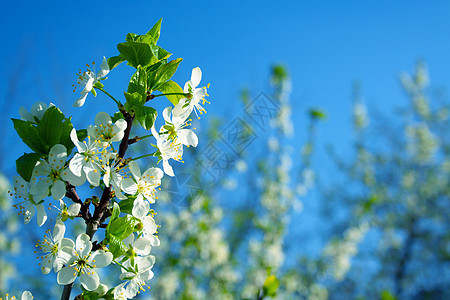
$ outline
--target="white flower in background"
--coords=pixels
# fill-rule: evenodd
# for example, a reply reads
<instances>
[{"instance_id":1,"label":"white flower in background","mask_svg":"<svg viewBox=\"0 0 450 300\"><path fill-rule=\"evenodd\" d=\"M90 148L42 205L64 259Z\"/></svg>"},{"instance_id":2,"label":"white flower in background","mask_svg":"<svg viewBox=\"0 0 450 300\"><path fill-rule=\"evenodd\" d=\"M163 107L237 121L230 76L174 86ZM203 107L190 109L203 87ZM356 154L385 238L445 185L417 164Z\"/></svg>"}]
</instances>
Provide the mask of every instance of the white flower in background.
<instances>
[{"instance_id":1,"label":"white flower in background","mask_svg":"<svg viewBox=\"0 0 450 300\"><path fill-rule=\"evenodd\" d=\"M118 286L125 289L124 295L128 298L132 298L136 296L136 294L142 292L140 291L145 291L145 287L149 288L146 283L146 281L150 280L154 275L151 269L155 262L155 256L150 255L143 257L136 257L135 262L135 266L133 272L127 272L122 269L123 274L119 275L121 280L126 280L128 281ZM130 266L130 259L124 263L125 268Z\"/></svg>"},{"instance_id":2,"label":"white flower in background","mask_svg":"<svg viewBox=\"0 0 450 300\"><path fill-rule=\"evenodd\" d=\"M129 168L132 174L133 179L129 178L125 179L122 183L122 189L128 194L135 195L137 192L137 197L134 201L132 212L133 216L139 219L141 219L147 215L149 211L150 207L149 203L154 203L156 198L155 193L157 188L161 183L161 179L163 176L163 172L158 168L149 168L142 175L138 164L134 161L129 162Z\"/></svg>"},{"instance_id":3,"label":"white flower in background","mask_svg":"<svg viewBox=\"0 0 450 300\"><path fill-rule=\"evenodd\" d=\"M196 134L192 130L184 128L192 125L188 122L192 121L191 119L187 119L190 114L188 111L184 111L181 115L174 114L174 110L173 112L171 106L164 108L163 115L166 124L162 126L160 130L160 134L168 137L165 139L177 141L184 145L188 146L192 146L196 147L198 143L198 138Z\"/></svg>"},{"instance_id":4,"label":"white flower in background","mask_svg":"<svg viewBox=\"0 0 450 300\"><path fill-rule=\"evenodd\" d=\"M87 234L81 234L76 238L75 248L67 247L63 247L62 251L67 252L70 256L65 267L60 270L57 276L57 282L61 285L66 285L72 283L78 277L80 277L81 285L87 290L92 291L98 288L100 283L98 274L95 272L95 268L102 268L108 266L111 262L113 258L112 253L102 250L98 250L92 253L91 254L92 244Z\"/></svg>"},{"instance_id":5,"label":"white flower in background","mask_svg":"<svg viewBox=\"0 0 450 300\"><path fill-rule=\"evenodd\" d=\"M53 103L50 103L48 107L44 102L40 101L38 101L32 105L30 112L29 113L25 107L20 107L19 110L19 115L21 116L21 120L28 121L34 123L38 123L42 118L46 110L50 107L55 106Z\"/></svg>"},{"instance_id":6,"label":"white flower in background","mask_svg":"<svg viewBox=\"0 0 450 300\"><path fill-rule=\"evenodd\" d=\"M96 97L96 93L94 89L94 84L107 78L103 78L110 72L109 66L105 57L104 57L99 71L95 75L95 62L92 63L94 69L93 71L89 69L91 66L87 65L88 69L84 72L79 71L78 76L77 83L82 90L80 93L80 97L74 102L73 107L79 107L83 106L87 96L89 92L92 92ZM74 92L77 90L74 84Z\"/></svg>"},{"instance_id":7,"label":"white flower in background","mask_svg":"<svg viewBox=\"0 0 450 300\"><path fill-rule=\"evenodd\" d=\"M127 127L127 123L124 119L120 119L113 123L110 116L105 112L99 112L95 118L95 125L90 125L87 130L88 130L88 135L95 139L99 147L104 147L108 146L112 142L117 142L121 141L124 135L124 132Z\"/></svg>"},{"instance_id":8,"label":"white flower in background","mask_svg":"<svg viewBox=\"0 0 450 300\"><path fill-rule=\"evenodd\" d=\"M183 148L181 143L176 143L175 141L167 140L163 135L159 135L156 131L153 124L151 131L157 142L158 154L158 158L163 161L163 165L164 173L170 176L174 176L173 168L171 166L168 162L169 159L173 159L178 161L182 161Z\"/></svg>"},{"instance_id":9,"label":"white flower in background","mask_svg":"<svg viewBox=\"0 0 450 300\"><path fill-rule=\"evenodd\" d=\"M61 220L61 221L65 222L66 220L70 218L72 219L78 215L80 211L81 207L81 204L77 203L72 203L68 208L67 206L62 199L61 201L60 199L60 206L58 216Z\"/></svg>"},{"instance_id":10,"label":"white flower in background","mask_svg":"<svg viewBox=\"0 0 450 300\"><path fill-rule=\"evenodd\" d=\"M44 208L42 199L48 195L48 191L43 195L32 195L29 191L32 184L27 182L22 178L18 176L13 177L14 182L13 184L14 194L12 193L9 195L19 198L23 199L23 201L12 206L20 210L19 215L24 215L24 223L28 224L33 216L37 213L37 223L39 227L45 223L47 219L47 215Z\"/></svg>"},{"instance_id":11,"label":"white flower in background","mask_svg":"<svg viewBox=\"0 0 450 300\"><path fill-rule=\"evenodd\" d=\"M75 129L72 129L70 136L72 141L76 146L78 151L71 160L69 164L69 168L75 176L82 177L85 175L89 183L94 186L98 186L100 182L100 174L101 170L100 157L103 154L97 143L88 136L88 142L80 142L78 139L77 134Z\"/></svg>"},{"instance_id":12,"label":"white flower in background","mask_svg":"<svg viewBox=\"0 0 450 300\"><path fill-rule=\"evenodd\" d=\"M206 87L201 88L197 88L201 80L202 74L201 70L198 66L192 70L191 76L191 80L185 83L184 89L184 93L190 94L190 98L185 98L181 99L174 109L174 113L177 115L182 115L186 110L190 114L193 109L196 115L200 120L199 114L207 113L206 111L202 106L205 102L210 103L203 97L208 96L207 92ZM200 104L201 99L202 103Z\"/></svg>"},{"instance_id":13,"label":"white flower in background","mask_svg":"<svg viewBox=\"0 0 450 300\"><path fill-rule=\"evenodd\" d=\"M75 243L71 240L63 237L66 229L64 224L61 220L57 220L52 235L49 229L46 233L43 240L38 240L35 246L39 249L40 252L34 251L41 257L37 257L42 259L42 264L40 263L42 273L47 274L51 271L53 266L54 271L58 272L68 260L71 257L66 252L62 251L62 247L68 247L73 248Z\"/></svg>"},{"instance_id":14,"label":"white flower in background","mask_svg":"<svg viewBox=\"0 0 450 300\"><path fill-rule=\"evenodd\" d=\"M81 185L82 183L68 168L64 169L67 156L67 152L65 146L58 144L52 147L49 153L48 162L40 159L33 170L33 175L32 182L36 181L37 177L42 177L31 187L31 193L34 195L48 195L49 188L54 199L59 200L65 196L66 192L65 180L75 185Z\"/></svg>"},{"instance_id":15,"label":"white flower in background","mask_svg":"<svg viewBox=\"0 0 450 300\"><path fill-rule=\"evenodd\" d=\"M116 197L121 200L128 199L122 192L122 188L121 188L123 177L119 173L122 169L122 164L116 160L117 154L115 153L108 153L107 155L103 155L102 160L102 167L105 173L103 177L103 181L106 187L112 186Z\"/></svg>"},{"instance_id":16,"label":"white flower in background","mask_svg":"<svg viewBox=\"0 0 450 300\"><path fill-rule=\"evenodd\" d=\"M21 300L30 300L34 298L31 293L32 292L26 291L25 291L22 293ZM15 300L18 299L14 296L10 297L10 295L8 294L5 295L5 300ZM0 300L2 299L0 296Z\"/></svg>"}]
</instances>

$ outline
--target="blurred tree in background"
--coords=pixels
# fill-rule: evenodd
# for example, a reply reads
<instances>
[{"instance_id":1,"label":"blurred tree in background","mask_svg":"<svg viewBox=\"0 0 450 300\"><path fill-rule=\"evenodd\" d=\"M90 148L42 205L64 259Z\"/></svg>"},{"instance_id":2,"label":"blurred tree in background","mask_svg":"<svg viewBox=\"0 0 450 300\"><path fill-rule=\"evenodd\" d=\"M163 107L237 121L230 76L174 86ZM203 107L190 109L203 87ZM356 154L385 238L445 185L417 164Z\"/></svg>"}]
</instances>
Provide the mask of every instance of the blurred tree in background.
<instances>
[{"instance_id":1,"label":"blurred tree in background","mask_svg":"<svg viewBox=\"0 0 450 300\"><path fill-rule=\"evenodd\" d=\"M189 161L196 161L197 165L181 182L165 181L157 203L160 247L154 250L158 259L149 291L138 296L144 299L449 299L450 271L449 267L450 249L449 218L450 212L449 105L444 101L431 101L427 71L423 63L419 63L413 75L402 74L401 83L409 100L408 105L397 112L395 118L378 116L370 119L359 87L355 85L353 97L354 158L340 158L331 150L330 154L341 173L327 185L318 185L322 195L320 202L322 219L330 234L312 230L312 234L320 235L324 245L315 256L299 250L310 241L292 231L291 217L301 217L302 202L318 200L305 197L319 179L329 176L326 170L314 171L314 153L319 122L326 117L320 109L311 109L308 113L307 138L299 149L292 122L290 98L291 81L287 70L278 64L271 69L271 95L262 94L252 100L248 91L242 93L242 108L245 113L233 120L213 119L202 149L191 149ZM0 292L4 291L4 282L9 269L5 264L6 253L16 248L9 232L15 228L5 216L11 213L2 206L0 241ZM224 138L224 128L230 128L240 123L240 144ZM5 202L3 190L7 190L5 180L0 180L0 204ZM215 160L204 162L214 154ZM303 214L313 213L305 210Z\"/></svg>"}]
</instances>

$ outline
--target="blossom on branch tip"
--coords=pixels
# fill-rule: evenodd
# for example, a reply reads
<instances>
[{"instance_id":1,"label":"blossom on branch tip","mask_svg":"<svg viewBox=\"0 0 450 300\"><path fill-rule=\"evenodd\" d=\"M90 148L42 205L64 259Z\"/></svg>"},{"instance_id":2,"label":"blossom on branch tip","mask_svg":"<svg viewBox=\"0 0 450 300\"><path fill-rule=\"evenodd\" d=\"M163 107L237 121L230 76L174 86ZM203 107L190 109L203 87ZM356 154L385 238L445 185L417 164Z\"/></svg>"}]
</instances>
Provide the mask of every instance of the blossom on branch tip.
<instances>
[{"instance_id":1,"label":"blossom on branch tip","mask_svg":"<svg viewBox=\"0 0 450 300\"><path fill-rule=\"evenodd\" d=\"M105 57L104 57L99 71L95 75L95 62L92 63L94 70L90 70L90 65L85 65L89 68L85 71L81 73L81 68L77 74L78 79L77 80L77 84L82 90L79 97L73 104L74 107L80 107L84 105L87 96L90 91L96 96L95 90L94 89L94 85L101 80L107 79L105 77L110 71L109 66ZM77 88L73 85L74 89L73 91L75 92Z\"/></svg>"},{"instance_id":2,"label":"blossom on branch tip","mask_svg":"<svg viewBox=\"0 0 450 300\"><path fill-rule=\"evenodd\" d=\"M177 115L181 115L187 111L189 115L194 109L194 111L198 119L200 119L199 115L207 112L202 106L209 101L205 100L205 96L208 96L206 88L207 87L197 88L201 80L202 75L201 68L197 67L192 70L191 79L185 83L184 89L184 93L188 94L190 95L186 98L181 99L174 109L174 113Z\"/></svg>"}]
</instances>

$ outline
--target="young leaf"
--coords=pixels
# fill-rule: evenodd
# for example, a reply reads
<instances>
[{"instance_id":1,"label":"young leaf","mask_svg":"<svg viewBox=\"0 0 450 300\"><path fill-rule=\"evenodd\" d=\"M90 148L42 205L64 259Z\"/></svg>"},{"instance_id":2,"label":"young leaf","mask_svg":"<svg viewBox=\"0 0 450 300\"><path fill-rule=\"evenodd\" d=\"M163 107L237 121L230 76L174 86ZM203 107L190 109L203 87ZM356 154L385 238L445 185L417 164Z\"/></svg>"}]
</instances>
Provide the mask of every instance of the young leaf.
<instances>
[{"instance_id":1,"label":"young leaf","mask_svg":"<svg viewBox=\"0 0 450 300\"><path fill-rule=\"evenodd\" d=\"M273 275L269 275L271 276L267 277L263 285L263 294L267 296L271 296L272 297L276 295L276 292L279 286L279 280Z\"/></svg>"},{"instance_id":2,"label":"young leaf","mask_svg":"<svg viewBox=\"0 0 450 300\"><path fill-rule=\"evenodd\" d=\"M109 250L113 255L113 257L114 259L124 254L127 250L127 248L124 242L119 238L113 235L109 235L108 238L109 246Z\"/></svg>"},{"instance_id":3,"label":"young leaf","mask_svg":"<svg viewBox=\"0 0 450 300\"><path fill-rule=\"evenodd\" d=\"M124 106L125 108L128 112L135 111L136 111L136 108L139 107L143 106L145 103L145 99L137 92L132 93L132 94L125 92L124 95L127 101L126 102Z\"/></svg>"},{"instance_id":4,"label":"young leaf","mask_svg":"<svg viewBox=\"0 0 450 300\"><path fill-rule=\"evenodd\" d=\"M182 58L178 58L178 59L170 61L169 63L161 65L157 70L154 77L154 81L152 82L152 86L148 86L152 89L157 90L159 85L166 83L173 76L182 60Z\"/></svg>"},{"instance_id":5,"label":"young leaf","mask_svg":"<svg viewBox=\"0 0 450 300\"><path fill-rule=\"evenodd\" d=\"M25 181L29 182L31 178L32 174L32 172L35 166L37 161L42 157L42 154L34 153L26 153L20 157L16 160L16 168L18 173Z\"/></svg>"},{"instance_id":6,"label":"young leaf","mask_svg":"<svg viewBox=\"0 0 450 300\"><path fill-rule=\"evenodd\" d=\"M132 216L128 215L125 216L121 217L120 217L114 220L110 221L110 225L109 227L108 234L111 235L115 236L120 239L124 239L130 235L133 231L135 224L135 222Z\"/></svg>"},{"instance_id":7,"label":"young leaf","mask_svg":"<svg viewBox=\"0 0 450 300\"><path fill-rule=\"evenodd\" d=\"M135 110L135 119L139 121L143 128L147 130L150 130L155 120L157 115L157 111L153 108L145 106L141 106L139 107L135 107L134 112Z\"/></svg>"},{"instance_id":8,"label":"young leaf","mask_svg":"<svg viewBox=\"0 0 450 300\"><path fill-rule=\"evenodd\" d=\"M163 93L182 93L184 92L182 88L175 82L171 80L168 81L158 86L156 90L157 90ZM174 105L178 104L179 100L183 98L185 96L179 95L168 95L170 96L166 96L170 102Z\"/></svg>"},{"instance_id":9,"label":"young leaf","mask_svg":"<svg viewBox=\"0 0 450 300\"><path fill-rule=\"evenodd\" d=\"M132 94L132 93L136 92L144 97L146 96L147 88L147 75L145 70L140 66L138 66L137 70L133 75L131 78L129 83L127 92Z\"/></svg>"},{"instance_id":10,"label":"young leaf","mask_svg":"<svg viewBox=\"0 0 450 300\"><path fill-rule=\"evenodd\" d=\"M160 35L161 25L162 19L163 18L159 19L151 29L147 32L146 36L151 36L153 39L155 45L159 39Z\"/></svg>"},{"instance_id":11,"label":"young leaf","mask_svg":"<svg viewBox=\"0 0 450 300\"><path fill-rule=\"evenodd\" d=\"M144 66L148 65L154 57L154 55L148 44L130 41L118 44L117 47L118 50L127 61L130 66L137 68L139 65Z\"/></svg>"},{"instance_id":12,"label":"young leaf","mask_svg":"<svg viewBox=\"0 0 450 300\"><path fill-rule=\"evenodd\" d=\"M126 60L123 56L124 55L119 54L118 56L111 57L107 59L108 65L110 70L114 69L116 67L121 63Z\"/></svg>"}]
</instances>

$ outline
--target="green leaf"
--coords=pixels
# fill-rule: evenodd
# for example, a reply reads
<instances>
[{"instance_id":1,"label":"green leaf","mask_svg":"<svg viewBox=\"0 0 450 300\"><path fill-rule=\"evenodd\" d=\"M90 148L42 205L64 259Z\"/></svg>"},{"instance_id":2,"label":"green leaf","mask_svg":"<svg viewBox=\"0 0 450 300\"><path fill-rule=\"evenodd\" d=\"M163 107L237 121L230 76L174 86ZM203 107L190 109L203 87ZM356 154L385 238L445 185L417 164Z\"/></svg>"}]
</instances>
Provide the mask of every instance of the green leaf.
<instances>
[{"instance_id":1,"label":"green leaf","mask_svg":"<svg viewBox=\"0 0 450 300\"><path fill-rule=\"evenodd\" d=\"M381 295L381 299L384 300L396 300L397 298L391 295L389 291L385 290L384 290Z\"/></svg>"},{"instance_id":2,"label":"green leaf","mask_svg":"<svg viewBox=\"0 0 450 300\"><path fill-rule=\"evenodd\" d=\"M169 58L172 54L159 46L155 45L149 45L153 54L153 56L151 60L151 64L153 64L161 60Z\"/></svg>"},{"instance_id":3,"label":"green leaf","mask_svg":"<svg viewBox=\"0 0 450 300\"><path fill-rule=\"evenodd\" d=\"M45 143L40 137L37 127L30 122L17 119L12 119L15 129L22 140L29 148L35 152L40 153L47 153Z\"/></svg>"},{"instance_id":4,"label":"green leaf","mask_svg":"<svg viewBox=\"0 0 450 300\"><path fill-rule=\"evenodd\" d=\"M158 86L156 90L161 92L164 93L184 93L183 89L175 82L171 80L170 80L165 83ZM166 96L170 102L174 105L178 104L179 100L183 98L185 96L179 95L169 95L171 96Z\"/></svg>"},{"instance_id":5,"label":"green leaf","mask_svg":"<svg viewBox=\"0 0 450 300\"><path fill-rule=\"evenodd\" d=\"M147 87L147 75L145 70L140 66L138 66L137 70L133 75L131 78L129 83L127 92L131 94L136 92L141 95L144 99L146 97Z\"/></svg>"},{"instance_id":6,"label":"green leaf","mask_svg":"<svg viewBox=\"0 0 450 300\"><path fill-rule=\"evenodd\" d=\"M112 213L110 218L110 222L113 221L119 217L121 210L118 203L114 202L113 207Z\"/></svg>"},{"instance_id":7,"label":"green leaf","mask_svg":"<svg viewBox=\"0 0 450 300\"><path fill-rule=\"evenodd\" d=\"M121 63L126 60L125 57L124 58L122 54L120 54L117 56L111 57L107 59L108 65L109 65L109 69L111 70L118 66Z\"/></svg>"},{"instance_id":8,"label":"green leaf","mask_svg":"<svg viewBox=\"0 0 450 300\"><path fill-rule=\"evenodd\" d=\"M43 156L42 154L34 153L26 153L20 157L16 160L16 168L18 173L22 178L28 182L30 181L32 174L32 172L35 166L37 161Z\"/></svg>"},{"instance_id":9,"label":"green leaf","mask_svg":"<svg viewBox=\"0 0 450 300\"><path fill-rule=\"evenodd\" d=\"M145 99L137 92L132 93L132 94L125 92L124 95L127 101L126 102L124 105L125 109L129 112L134 111L135 113L136 109L136 108L141 107L145 104Z\"/></svg>"},{"instance_id":10,"label":"green leaf","mask_svg":"<svg viewBox=\"0 0 450 300\"><path fill-rule=\"evenodd\" d=\"M110 235L112 235L120 239L124 239L130 235L133 231L135 224L135 222L132 216L128 215L122 217L120 217L114 220L111 220L110 223L108 233Z\"/></svg>"},{"instance_id":11,"label":"green leaf","mask_svg":"<svg viewBox=\"0 0 450 300\"><path fill-rule=\"evenodd\" d=\"M178 58L178 59L170 61L169 63L165 64L164 64L155 72L154 81L151 86L149 85L150 89L154 89L157 90L159 85L161 85L167 82L173 76L182 60L182 58Z\"/></svg>"},{"instance_id":12,"label":"green leaf","mask_svg":"<svg viewBox=\"0 0 450 300\"><path fill-rule=\"evenodd\" d=\"M126 36L126 40L127 42L132 41L136 41L136 38L140 36L134 33L128 33Z\"/></svg>"},{"instance_id":13,"label":"green leaf","mask_svg":"<svg viewBox=\"0 0 450 300\"><path fill-rule=\"evenodd\" d=\"M70 138L70 133L73 128L70 118L65 118L64 114L56 107L50 107L45 113L37 127L42 140L45 142L48 149L45 153L47 154L54 145L59 144L63 144L66 148L69 153L73 149L74 145Z\"/></svg>"},{"instance_id":14,"label":"green leaf","mask_svg":"<svg viewBox=\"0 0 450 300\"><path fill-rule=\"evenodd\" d=\"M326 114L322 111L318 109L310 109L309 113L311 117L311 118L316 119L324 119L326 118Z\"/></svg>"},{"instance_id":15,"label":"green leaf","mask_svg":"<svg viewBox=\"0 0 450 300\"><path fill-rule=\"evenodd\" d=\"M140 65L145 66L149 64L154 56L153 52L148 44L130 41L125 42L117 44L117 49L128 62L129 65L136 68Z\"/></svg>"},{"instance_id":16,"label":"green leaf","mask_svg":"<svg viewBox=\"0 0 450 300\"><path fill-rule=\"evenodd\" d=\"M129 196L128 199L121 200L119 203L120 208L123 213L132 214L132 210L134 202L134 199L137 198L133 196Z\"/></svg>"},{"instance_id":17,"label":"green leaf","mask_svg":"<svg viewBox=\"0 0 450 300\"><path fill-rule=\"evenodd\" d=\"M149 130L150 130L157 116L157 112L154 108L145 106L141 106L139 107L135 107L134 112L135 110L135 119L137 119L144 129Z\"/></svg>"},{"instance_id":18,"label":"green leaf","mask_svg":"<svg viewBox=\"0 0 450 300\"><path fill-rule=\"evenodd\" d=\"M151 36L153 40L154 44L156 44L159 39L160 35L161 26L162 18L155 23L155 24L146 34L146 36Z\"/></svg>"},{"instance_id":19,"label":"green leaf","mask_svg":"<svg viewBox=\"0 0 450 300\"><path fill-rule=\"evenodd\" d=\"M117 120L121 119L124 119L123 114L119 111L115 113L112 117L112 121L114 124Z\"/></svg>"},{"instance_id":20,"label":"green leaf","mask_svg":"<svg viewBox=\"0 0 450 300\"><path fill-rule=\"evenodd\" d=\"M124 254L127 250L127 248L124 242L119 238L113 235L110 235L108 238L109 246L109 250L113 255L113 257L114 259Z\"/></svg>"},{"instance_id":21,"label":"green leaf","mask_svg":"<svg viewBox=\"0 0 450 300\"><path fill-rule=\"evenodd\" d=\"M276 292L279 286L279 280L274 276L276 275L272 275L268 276L263 285L263 293L264 295L272 297L276 295Z\"/></svg>"}]
</instances>

